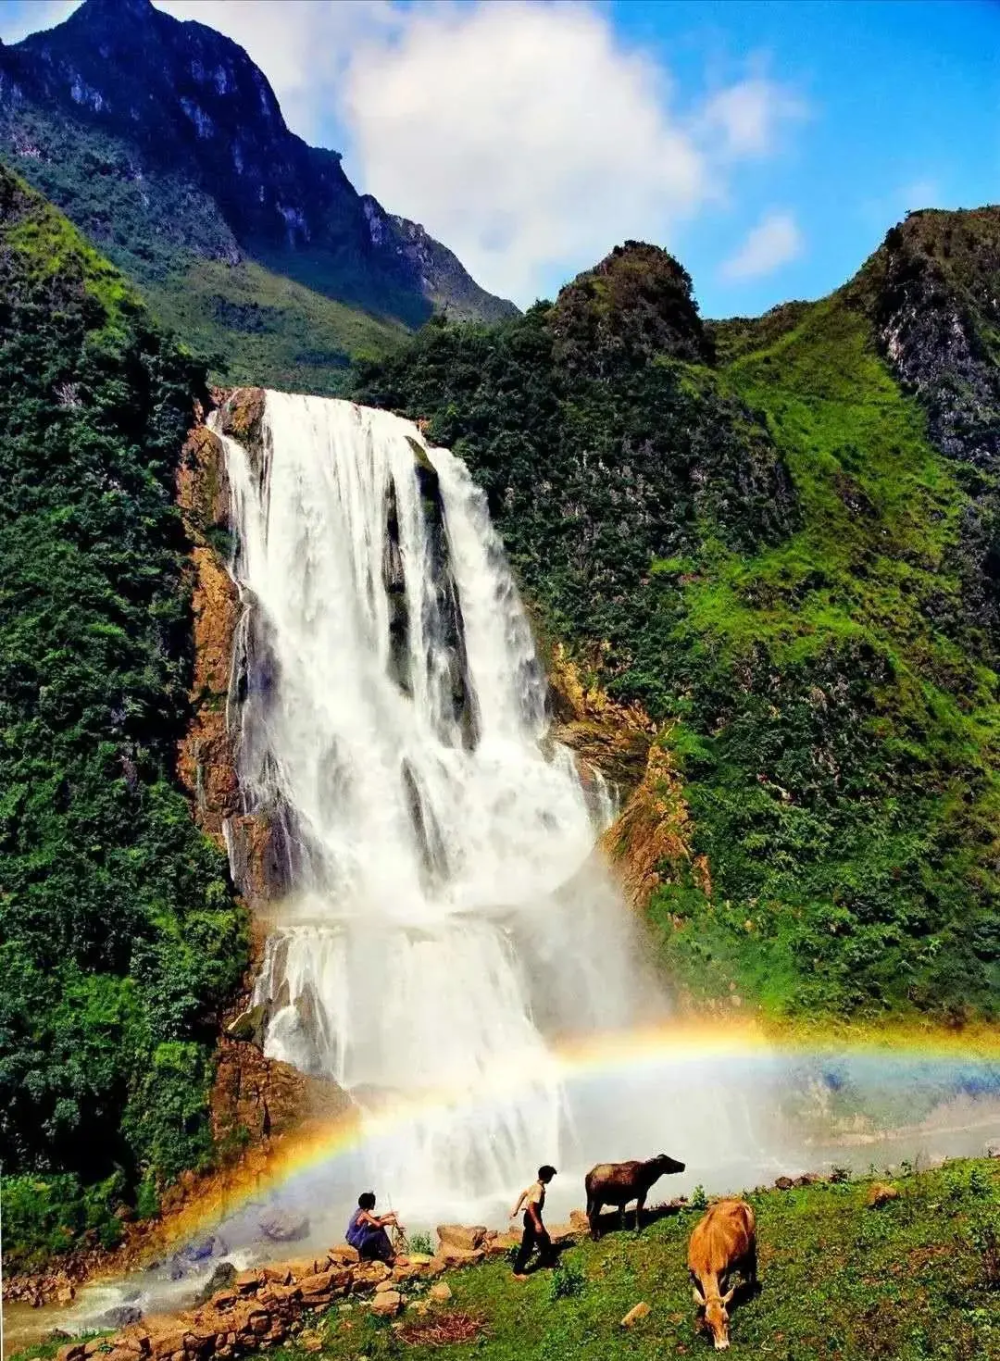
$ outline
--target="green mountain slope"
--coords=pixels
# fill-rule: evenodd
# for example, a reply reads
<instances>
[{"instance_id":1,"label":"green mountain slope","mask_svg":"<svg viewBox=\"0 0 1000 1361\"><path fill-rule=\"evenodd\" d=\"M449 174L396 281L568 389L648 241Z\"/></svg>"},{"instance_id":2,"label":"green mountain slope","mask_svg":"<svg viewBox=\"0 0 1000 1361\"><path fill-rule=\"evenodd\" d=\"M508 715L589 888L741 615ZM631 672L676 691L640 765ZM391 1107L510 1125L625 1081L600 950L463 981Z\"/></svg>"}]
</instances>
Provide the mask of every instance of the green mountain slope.
<instances>
[{"instance_id":1,"label":"green mountain slope","mask_svg":"<svg viewBox=\"0 0 1000 1361\"><path fill-rule=\"evenodd\" d=\"M203 393L203 371L156 327L126 281L88 247L68 222L6 171L0 170L0 969L0 1156L4 1172L5 1263L13 1267L35 1251L61 1247L88 1228L110 1244L121 1230L111 1211L118 1202L151 1204L157 1182L195 1164L211 1150L206 1105L217 1011L240 978L246 956L245 923L233 900L224 859L197 831L173 776L176 743L185 729L191 644L184 531L174 501L174 473L195 397Z\"/></svg>"},{"instance_id":2,"label":"green mountain slope","mask_svg":"<svg viewBox=\"0 0 1000 1361\"><path fill-rule=\"evenodd\" d=\"M970 293L912 268L918 222L897 232L853 284L820 304L790 306L759 321L700 327L680 268L661 252L631 244L526 316L492 331L430 328L396 358L361 371L362 397L431 420L430 435L461 452L484 485L522 583L550 632L567 640L614 694L645 703L681 771L694 825L694 850L710 859L711 889L683 864L668 866L649 913L675 983L698 996L750 999L778 1012L994 1014L1000 994L1000 793L997 736L996 522L993 471L982 449L991 416L984 398L971 403L980 423L969 445L941 447L941 392L972 380L988 392L997 372L978 339L963 379L944 337ZM963 335L982 336L982 313L965 307ZM990 214L976 226L996 248L1000 227Z\"/></svg>"}]
</instances>

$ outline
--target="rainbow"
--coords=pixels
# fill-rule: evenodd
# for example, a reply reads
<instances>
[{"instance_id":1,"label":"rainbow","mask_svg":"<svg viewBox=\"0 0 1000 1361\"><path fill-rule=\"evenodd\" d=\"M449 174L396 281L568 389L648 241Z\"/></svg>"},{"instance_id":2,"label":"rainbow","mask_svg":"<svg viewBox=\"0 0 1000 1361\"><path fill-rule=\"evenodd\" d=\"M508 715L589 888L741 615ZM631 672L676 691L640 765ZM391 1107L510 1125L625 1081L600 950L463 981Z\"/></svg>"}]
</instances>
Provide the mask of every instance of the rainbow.
<instances>
[{"instance_id":1,"label":"rainbow","mask_svg":"<svg viewBox=\"0 0 1000 1361\"><path fill-rule=\"evenodd\" d=\"M565 1039L552 1047L552 1071L566 1082L664 1066L692 1066L731 1061L744 1065L784 1058L821 1061L850 1056L889 1067L909 1063L979 1069L1000 1092L1000 1029L983 1026L958 1030L901 1024L896 1026L784 1025L753 1020L674 1021L640 1029ZM490 1079L471 1100L467 1087L443 1085L412 1100L395 1099L381 1111L363 1116L354 1108L332 1121L310 1123L279 1140L267 1155L249 1153L240 1165L211 1179L207 1186L164 1224L167 1241L176 1243L208 1229L255 1199L276 1193L294 1179L325 1166L383 1134L391 1134L417 1119L502 1099L524 1078L523 1062L513 1060L490 1073Z\"/></svg>"}]
</instances>

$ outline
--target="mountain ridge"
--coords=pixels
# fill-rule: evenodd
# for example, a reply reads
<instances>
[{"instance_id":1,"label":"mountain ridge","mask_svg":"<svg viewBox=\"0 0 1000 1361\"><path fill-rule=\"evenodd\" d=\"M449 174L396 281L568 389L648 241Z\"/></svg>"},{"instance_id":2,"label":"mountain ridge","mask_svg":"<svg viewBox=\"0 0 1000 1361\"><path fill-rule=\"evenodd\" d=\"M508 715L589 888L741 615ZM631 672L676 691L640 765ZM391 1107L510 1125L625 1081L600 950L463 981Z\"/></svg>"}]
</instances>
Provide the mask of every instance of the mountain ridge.
<instances>
[{"instance_id":1,"label":"mountain ridge","mask_svg":"<svg viewBox=\"0 0 1000 1361\"><path fill-rule=\"evenodd\" d=\"M180 22L145 0L87 0L61 24L0 49L0 148L8 163L68 215L108 257L134 279L184 335L186 327L179 296L206 260L220 276L231 270L239 296L259 286L272 336L286 324L274 311L273 295L281 287L256 278L252 266L285 283L284 307L293 311L295 285L365 316L366 342L337 345L321 332L314 350L329 350L327 385L336 391L346 363L358 349L378 352L397 344L399 328L416 328L436 310L460 320L498 320L518 310L480 289L453 254L418 225L385 210L372 196L358 194L343 171L339 153L310 146L289 130L267 78L237 43L196 21ZM202 295L203 310L214 323L218 348L240 352L246 330L230 323L226 288ZM339 319L331 314L326 325L335 341ZM257 382L285 375L256 371ZM220 376L242 379L251 375L239 371Z\"/></svg>"}]
</instances>

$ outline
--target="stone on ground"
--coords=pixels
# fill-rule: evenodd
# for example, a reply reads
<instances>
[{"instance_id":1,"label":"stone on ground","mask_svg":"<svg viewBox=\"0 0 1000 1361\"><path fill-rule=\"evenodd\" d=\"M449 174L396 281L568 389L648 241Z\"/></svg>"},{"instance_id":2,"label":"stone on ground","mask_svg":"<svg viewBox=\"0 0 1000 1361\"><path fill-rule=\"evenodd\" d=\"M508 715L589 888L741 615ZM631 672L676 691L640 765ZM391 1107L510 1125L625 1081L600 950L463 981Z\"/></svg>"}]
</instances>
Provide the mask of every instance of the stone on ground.
<instances>
[{"instance_id":1,"label":"stone on ground","mask_svg":"<svg viewBox=\"0 0 1000 1361\"><path fill-rule=\"evenodd\" d=\"M447 1283L443 1282L439 1282L430 1287L428 1293L428 1297L433 1300L439 1302L445 1302L449 1300L453 1297L453 1292Z\"/></svg>"},{"instance_id":2,"label":"stone on ground","mask_svg":"<svg viewBox=\"0 0 1000 1361\"><path fill-rule=\"evenodd\" d=\"M651 1313L651 1307L647 1302L643 1301L632 1307L621 1320L621 1327L630 1328L636 1323Z\"/></svg>"},{"instance_id":3,"label":"stone on ground","mask_svg":"<svg viewBox=\"0 0 1000 1361\"><path fill-rule=\"evenodd\" d=\"M371 1303L371 1313L381 1316L392 1316L399 1312L403 1303L403 1297L399 1292L391 1289L376 1294Z\"/></svg>"},{"instance_id":4,"label":"stone on ground","mask_svg":"<svg viewBox=\"0 0 1000 1361\"><path fill-rule=\"evenodd\" d=\"M438 1238L441 1245L471 1251L481 1248L489 1232L486 1226L440 1225L437 1229Z\"/></svg>"}]
</instances>

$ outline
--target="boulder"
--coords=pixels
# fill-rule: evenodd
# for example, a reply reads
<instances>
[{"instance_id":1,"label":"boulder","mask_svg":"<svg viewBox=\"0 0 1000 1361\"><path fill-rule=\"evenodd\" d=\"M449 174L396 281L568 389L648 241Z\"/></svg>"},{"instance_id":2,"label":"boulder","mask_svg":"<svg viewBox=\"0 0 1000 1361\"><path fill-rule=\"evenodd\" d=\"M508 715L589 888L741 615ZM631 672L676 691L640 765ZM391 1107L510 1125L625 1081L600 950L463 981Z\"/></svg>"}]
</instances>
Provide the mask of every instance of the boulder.
<instances>
[{"instance_id":1,"label":"boulder","mask_svg":"<svg viewBox=\"0 0 1000 1361\"><path fill-rule=\"evenodd\" d=\"M288 1263L283 1264L265 1265L261 1273L266 1282L281 1285L289 1285L293 1279L293 1274ZM304 1274L313 1274L311 1271Z\"/></svg>"},{"instance_id":2,"label":"boulder","mask_svg":"<svg viewBox=\"0 0 1000 1361\"><path fill-rule=\"evenodd\" d=\"M143 1316L143 1310L136 1304L122 1304L113 1307L101 1315L99 1322L102 1328L117 1329L140 1322Z\"/></svg>"},{"instance_id":3,"label":"boulder","mask_svg":"<svg viewBox=\"0 0 1000 1361\"><path fill-rule=\"evenodd\" d=\"M357 1264L360 1260L360 1255L357 1249L352 1246L345 1244L329 1248L327 1255L330 1261L346 1265Z\"/></svg>"},{"instance_id":4,"label":"boulder","mask_svg":"<svg viewBox=\"0 0 1000 1361\"><path fill-rule=\"evenodd\" d=\"M246 1270L237 1274L232 1283L238 1294L247 1295L255 1293L263 1282L263 1273L258 1270Z\"/></svg>"},{"instance_id":5,"label":"boulder","mask_svg":"<svg viewBox=\"0 0 1000 1361\"><path fill-rule=\"evenodd\" d=\"M235 1265L227 1260L218 1264L196 1298L196 1303L204 1303L209 1300L218 1292L228 1289L233 1286L238 1274Z\"/></svg>"},{"instance_id":6,"label":"boulder","mask_svg":"<svg viewBox=\"0 0 1000 1361\"><path fill-rule=\"evenodd\" d=\"M484 1259L486 1253L482 1248L474 1249L468 1249L446 1243L442 1243L439 1248L438 1256L447 1266L458 1267L476 1264Z\"/></svg>"},{"instance_id":7,"label":"boulder","mask_svg":"<svg viewBox=\"0 0 1000 1361\"><path fill-rule=\"evenodd\" d=\"M413 1263L408 1261L402 1262L397 1259L397 1261L392 1270L392 1279L397 1282L405 1282L418 1277L422 1274L422 1266L418 1263Z\"/></svg>"},{"instance_id":8,"label":"boulder","mask_svg":"<svg viewBox=\"0 0 1000 1361\"><path fill-rule=\"evenodd\" d=\"M774 1185L778 1190L786 1191L794 1188L796 1182L791 1177L785 1176L781 1176L775 1179Z\"/></svg>"},{"instance_id":9,"label":"boulder","mask_svg":"<svg viewBox=\"0 0 1000 1361\"><path fill-rule=\"evenodd\" d=\"M440 1245L471 1251L481 1248L489 1232L486 1226L441 1225L436 1229Z\"/></svg>"},{"instance_id":10,"label":"boulder","mask_svg":"<svg viewBox=\"0 0 1000 1361\"><path fill-rule=\"evenodd\" d=\"M396 1290L387 1290L376 1294L371 1303L371 1312L377 1316L391 1317L399 1312L403 1304L403 1296Z\"/></svg>"},{"instance_id":11,"label":"boulder","mask_svg":"<svg viewBox=\"0 0 1000 1361\"><path fill-rule=\"evenodd\" d=\"M376 1296L387 1291L396 1289L396 1281L391 1277L378 1283L375 1288L375 1292Z\"/></svg>"},{"instance_id":12,"label":"boulder","mask_svg":"<svg viewBox=\"0 0 1000 1361\"><path fill-rule=\"evenodd\" d=\"M992 1143L986 1146L986 1156L989 1158L1000 1158L1000 1143Z\"/></svg>"},{"instance_id":13,"label":"boulder","mask_svg":"<svg viewBox=\"0 0 1000 1361\"><path fill-rule=\"evenodd\" d=\"M589 1221L585 1212L579 1209L575 1209L570 1212L569 1218L569 1222L573 1229L578 1233L589 1233Z\"/></svg>"},{"instance_id":14,"label":"boulder","mask_svg":"<svg viewBox=\"0 0 1000 1361\"><path fill-rule=\"evenodd\" d=\"M83 1361L85 1354L84 1344L79 1342L72 1342L65 1345L59 1349L56 1355L56 1361Z\"/></svg>"},{"instance_id":15,"label":"boulder","mask_svg":"<svg viewBox=\"0 0 1000 1361\"><path fill-rule=\"evenodd\" d=\"M428 1298L436 1302L446 1302L453 1297L453 1293L449 1285L445 1282L437 1282L428 1289Z\"/></svg>"},{"instance_id":16,"label":"boulder","mask_svg":"<svg viewBox=\"0 0 1000 1361\"><path fill-rule=\"evenodd\" d=\"M167 1319L158 1321L148 1319L150 1352L155 1361L166 1361L175 1354L184 1350L184 1328L174 1320Z\"/></svg>"},{"instance_id":17,"label":"boulder","mask_svg":"<svg viewBox=\"0 0 1000 1361\"><path fill-rule=\"evenodd\" d=\"M876 1183L871 1186L866 1199L866 1203L869 1208L879 1208L891 1201L898 1199L900 1195L898 1188L885 1183Z\"/></svg>"},{"instance_id":18,"label":"boulder","mask_svg":"<svg viewBox=\"0 0 1000 1361\"><path fill-rule=\"evenodd\" d=\"M622 1327L630 1328L651 1313L651 1307L647 1302L643 1301L633 1306L620 1321Z\"/></svg>"},{"instance_id":19,"label":"boulder","mask_svg":"<svg viewBox=\"0 0 1000 1361\"><path fill-rule=\"evenodd\" d=\"M269 1240L277 1242L289 1242L298 1241L308 1236L310 1224L307 1216L299 1213L276 1210L269 1210L259 1221L260 1232Z\"/></svg>"},{"instance_id":20,"label":"boulder","mask_svg":"<svg viewBox=\"0 0 1000 1361\"><path fill-rule=\"evenodd\" d=\"M433 1277L439 1275L447 1269L448 1264L442 1256L438 1255L430 1260L423 1268L423 1275L426 1277Z\"/></svg>"},{"instance_id":21,"label":"boulder","mask_svg":"<svg viewBox=\"0 0 1000 1361\"><path fill-rule=\"evenodd\" d=\"M384 1263L380 1261L362 1262L350 1273L353 1277L354 1289L371 1288L390 1276L390 1268Z\"/></svg>"}]
</instances>

